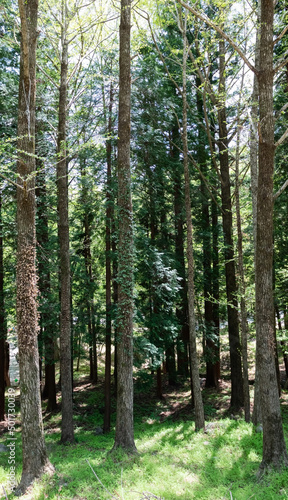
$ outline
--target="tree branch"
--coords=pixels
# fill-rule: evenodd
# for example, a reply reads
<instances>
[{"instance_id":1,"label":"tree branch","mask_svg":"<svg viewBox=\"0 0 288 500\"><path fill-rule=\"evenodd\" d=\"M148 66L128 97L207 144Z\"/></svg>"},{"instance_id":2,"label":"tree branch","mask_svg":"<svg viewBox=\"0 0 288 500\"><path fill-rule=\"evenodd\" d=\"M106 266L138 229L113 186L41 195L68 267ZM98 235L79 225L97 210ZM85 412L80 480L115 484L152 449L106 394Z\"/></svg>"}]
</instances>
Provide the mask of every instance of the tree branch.
<instances>
[{"instance_id":1,"label":"tree branch","mask_svg":"<svg viewBox=\"0 0 288 500\"><path fill-rule=\"evenodd\" d=\"M273 73L275 74L283 67L288 64L288 58L286 57L288 52L287 50L285 54L285 59L277 66L274 68Z\"/></svg>"},{"instance_id":2,"label":"tree branch","mask_svg":"<svg viewBox=\"0 0 288 500\"><path fill-rule=\"evenodd\" d=\"M284 141L288 136L288 128L287 128L283 135L280 138L275 144L275 146L276 148L284 142Z\"/></svg>"},{"instance_id":3,"label":"tree branch","mask_svg":"<svg viewBox=\"0 0 288 500\"><path fill-rule=\"evenodd\" d=\"M288 185L288 178L276 193L275 193L273 197L274 201L279 197L286 188Z\"/></svg>"},{"instance_id":4,"label":"tree branch","mask_svg":"<svg viewBox=\"0 0 288 500\"><path fill-rule=\"evenodd\" d=\"M205 16L207 15L202 14L181 0L175 0L181 5L199 19L206 23L207 25L211 27L221 35L221 37L229 43L239 55L249 68L254 73L257 75L258 73L255 67L250 62L247 58L243 52L233 40L217 25L207 17Z\"/></svg>"},{"instance_id":5,"label":"tree branch","mask_svg":"<svg viewBox=\"0 0 288 500\"><path fill-rule=\"evenodd\" d=\"M274 45L278 43L282 38L287 31L288 29L288 23L287 25L283 30L279 36L274 40Z\"/></svg>"},{"instance_id":6,"label":"tree branch","mask_svg":"<svg viewBox=\"0 0 288 500\"><path fill-rule=\"evenodd\" d=\"M55 82L43 68L38 64L37 63L37 68L45 75L56 89L59 90L59 87Z\"/></svg>"}]
</instances>

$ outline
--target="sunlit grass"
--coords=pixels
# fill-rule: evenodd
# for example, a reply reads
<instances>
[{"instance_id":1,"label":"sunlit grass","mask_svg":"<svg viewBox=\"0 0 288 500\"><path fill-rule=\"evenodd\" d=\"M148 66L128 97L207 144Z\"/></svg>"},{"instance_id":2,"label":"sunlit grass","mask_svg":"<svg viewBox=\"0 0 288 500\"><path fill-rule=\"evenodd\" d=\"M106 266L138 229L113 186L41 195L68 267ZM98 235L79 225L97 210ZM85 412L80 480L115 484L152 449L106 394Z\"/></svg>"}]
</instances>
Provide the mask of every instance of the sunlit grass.
<instances>
[{"instance_id":1,"label":"sunlit grass","mask_svg":"<svg viewBox=\"0 0 288 500\"><path fill-rule=\"evenodd\" d=\"M186 411L184 420L179 416L173 420L173 413L163 420L163 411L167 411L169 400L160 402L148 396L146 405L144 396L135 402L135 440L139 455L128 456L120 451L109 453L112 448L114 440L114 429L107 435L96 435L95 428L102 426L103 390L85 383L75 390L75 430L76 444L67 446L60 445L60 414L45 415L46 442L50 461L55 465L55 474L51 477L42 477L25 496L25 500L65 499L78 500L105 500L112 497L124 500L137 500L148 498L150 493L163 500L189 500L193 499L206 500L261 500L288 499L288 471L270 473L258 483L256 474L261 461L262 451L262 435L255 432L252 424L247 424L241 419L223 418L223 408L215 409L214 402L226 397L225 389L221 395L203 390L205 407L209 408L207 431L195 433L192 410L190 419ZM6 488L9 469L6 453L0 453L0 481ZM16 458L17 462L17 479L21 474L21 445L20 432L17 432ZM288 414L287 397L284 393L282 401L285 435L288 430ZM175 391L170 397L175 399L174 403L185 403L184 392L187 396L187 387L182 391ZM7 434L3 434L0 441L7 444ZM115 423L115 402L114 411L112 422ZM9 500L14 497L8 494Z\"/></svg>"}]
</instances>

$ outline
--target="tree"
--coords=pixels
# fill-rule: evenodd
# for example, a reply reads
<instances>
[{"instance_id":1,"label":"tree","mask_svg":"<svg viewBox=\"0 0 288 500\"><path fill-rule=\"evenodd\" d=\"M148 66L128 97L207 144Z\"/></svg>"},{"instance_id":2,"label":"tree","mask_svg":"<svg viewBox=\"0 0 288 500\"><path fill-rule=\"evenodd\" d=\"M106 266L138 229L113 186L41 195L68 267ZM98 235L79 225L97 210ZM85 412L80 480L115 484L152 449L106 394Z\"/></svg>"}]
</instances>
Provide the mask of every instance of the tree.
<instances>
[{"instance_id":1,"label":"tree","mask_svg":"<svg viewBox=\"0 0 288 500\"><path fill-rule=\"evenodd\" d=\"M105 265L106 269L106 328L105 351L105 400L104 423L103 427L105 432L110 432L111 408L111 348L112 326L112 296L111 289L112 277L111 254L111 235L113 212L112 183L112 144L113 118L112 114L114 94L113 83L111 80L110 85L108 112L107 136L106 145L107 169L106 190L106 236L105 240L106 246L106 261Z\"/></svg>"},{"instance_id":2,"label":"tree","mask_svg":"<svg viewBox=\"0 0 288 500\"><path fill-rule=\"evenodd\" d=\"M238 309L237 298L237 288L234 253L233 236L232 211L231 190L229 166L228 146L229 144L228 137L226 107L224 103L218 110L219 134L219 142L218 142L220 157L221 187L222 213L224 240L225 269L227 301L229 341L231 369L231 407L237 409L243 406L243 384L241 364L241 351L239 331ZM225 104L225 41L220 38L219 47L219 68L220 72L219 85L219 92Z\"/></svg>"},{"instance_id":3,"label":"tree","mask_svg":"<svg viewBox=\"0 0 288 500\"><path fill-rule=\"evenodd\" d=\"M261 5L260 28L260 47L258 79L259 89L259 166L257 200L257 231L256 254L256 362L259 373L259 385L263 427L263 453L261 469L265 469L269 466L281 467L288 465L288 460L282 424L280 404L278 392L274 350L276 349L274 333L275 319L274 315L273 280L273 181L275 146L274 139L273 92L273 78L274 74L273 61L273 49L274 45L273 36L274 0L262 0Z\"/></svg>"},{"instance_id":4,"label":"tree","mask_svg":"<svg viewBox=\"0 0 288 500\"><path fill-rule=\"evenodd\" d=\"M47 411L54 411L57 407L56 394L55 371L55 315L53 309L54 303L51 291L51 274L50 263L46 256L49 252L49 236L48 215L47 210L48 204L46 183L45 168L42 160L39 156L36 159L37 177L36 200L37 208L36 212L37 220L36 225L37 251L37 257L39 281L39 294L40 330L40 347L44 346L45 356L45 383L42 395L43 399L47 398ZM40 153L39 147L37 149L38 156Z\"/></svg>"},{"instance_id":5,"label":"tree","mask_svg":"<svg viewBox=\"0 0 288 500\"><path fill-rule=\"evenodd\" d=\"M273 79L275 72L273 65L273 49L274 45L273 34L274 6L273 0L262 0L260 14L259 68L255 68L249 61L239 46L218 26L211 20L180 0L177 1L193 14L217 31L223 39L228 41L248 66L257 76L259 88L258 157L259 166L257 200L256 273L256 366L259 376L259 387L263 426L263 455L260 469L264 470L271 465L280 468L288 465L288 460L283 431L274 355L275 345L274 328L273 271L273 181L275 146L279 146L285 139L287 132L274 144L273 88ZM285 33L285 28L275 42L279 42Z\"/></svg>"},{"instance_id":6,"label":"tree","mask_svg":"<svg viewBox=\"0 0 288 500\"><path fill-rule=\"evenodd\" d=\"M61 442L74 442L73 415L72 379L71 310L71 268L69 248L70 244L68 205L68 167L69 163L67 141L67 128L68 110L77 100L82 92L78 89L81 82L80 74L84 57L87 56L87 40L85 35L99 20L91 22L91 11L89 11L89 4L73 2L70 6L66 0L61 0L59 11L55 15L51 9L53 23L47 23L46 29L48 38L54 49L54 55L48 59L52 66L51 76L44 67L40 69L59 91L58 106L57 151L57 194L58 216L59 263L60 325L60 363L62 402L61 406L62 414L62 431ZM69 52L76 48L79 40L81 49L76 51L76 62L69 73ZM54 74L59 65L54 60L56 52L60 65L60 76L58 72L55 82ZM89 256L86 251L85 264L89 274ZM73 78L74 87L69 96L69 84ZM86 9L87 21L83 22L83 16L79 15ZM95 42L96 31L95 31L88 43ZM52 25L54 32L52 37L50 31ZM90 337L93 329L90 321ZM96 369L91 377L96 378ZM91 345L91 359L93 353ZM95 3L91 2L92 9ZM86 241L90 237L86 235ZM60 81L58 86L57 77Z\"/></svg>"},{"instance_id":7,"label":"tree","mask_svg":"<svg viewBox=\"0 0 288 500\"><path fill-rule=\"evenodd\" d=\"M57 171L58 217L59 259L60 281L60 364L62 400L61 405L62 416L61 429L61 442L65 443L74 442L73 411L72 388L71 357L71 287L70 266L69 243L68 197L68 174L66 138L67 100L68 78L68 44L67 35L68 9L66 1L62 1L62 20L64 27L62 31L61 44L62 48L61 55L60 87L59 92L59 115L57 145Z\"/></svg>"},{"instance_id":8,"label":"tree","mask_svg":"<svg viewBox=\"0 0 288 500\"><path fill-rule=\"evenodd\" d=\"M118 266L118 300L117 323L117 408L115 441L113 449L120 447L129 452L135 453L136 449L134 441L133 414L133 227L131 189L130 154L130 110L131 106L130 41L131 19L131 0L121 0L119 75L119 108L118 131L118 203L119 225Z\"/></svg>"},{"instance_id":9,"label":"tree","mask_svg":"<svg viewBox=\"0 0 288 500\"><path fill-rule=\"evenodd\" d=\"M36 73L35 71L36 55L38 2L33 0L28 3L19 0L19 7L21 22L21 47L19 93L18 128L18 147L19 155L17 165L18 180L17 195L17 223L18 235L17 258L17 325L19 352L21 416L22 428L23 462L22 475L19 490L23 493L33 480L44 472L52 471L52 467L47 457L43 429L41 409L37 336L38 330L37 299L37 281L35 263L35 115Z\"/></svg>"},{"instance_id":10,"label":"tree","mask_svg":"<svg viewBox=\"0 0 288 500\"><path fill-rule=\"evenodd\" d=\"M183 111L183 130L182 134L183 152L184 179L185 185L185 209L187 229L187 249L188 275L187 281L188 289L189 334L190 353L191 363L191 373L193 393L193 397L195 408L195 430L199 430L205 427L204 412L199 375L196 341L196 327L194 303L195 299L194 284L194 267L193 244L193 231L191 211L190 186L188 151L187 128L187 69L188 47L186 31L187 31L187 13L185 13L184 22L181 16L181 24L183 39L183 89L182 93Z\"/></svg>"}]
</instances>

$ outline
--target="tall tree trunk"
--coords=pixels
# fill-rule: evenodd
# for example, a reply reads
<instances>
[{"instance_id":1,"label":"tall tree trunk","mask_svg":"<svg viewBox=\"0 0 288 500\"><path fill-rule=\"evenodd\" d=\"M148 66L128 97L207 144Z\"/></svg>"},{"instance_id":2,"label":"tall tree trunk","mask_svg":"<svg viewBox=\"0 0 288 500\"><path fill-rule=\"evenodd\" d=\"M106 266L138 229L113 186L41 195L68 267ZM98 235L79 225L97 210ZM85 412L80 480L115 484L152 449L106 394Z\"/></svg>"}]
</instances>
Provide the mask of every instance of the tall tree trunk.
<instances>
[{"instance_id":1,"label":"tall tree trunk","mask_svg":"<svg viewBox=\"0 0 288 500\"><path fill-rule=\"evenodd\" d=\"M212 316L213 330L214 334L217 339L217 358L215 370L213 368L213 373L217 372L216 373L217 380L219 381L220 377L220 327L219 304L219 256L218 235L219 231L218 222L218 208L215 202L212 201L211 211L212 233L212 296L213 300L212 307Z\"/></svg>"},{"instance_id":2,"label":"tall tree trunk","mask_svg":"<svg viewBox=\"0 0 288 500\"><path fill-rule=\"evenodd\" d=\"M61 442L66 443L74 443L73 412L72 383L71 356L71 287L69 245L68 195L68 173L66 153L66 117L68 58L68 44L66 38L65 26L66 20L66 4L64 1L62 5L63 10L62 45L61 76L59 98L59 115L57 149L57 185L58 207L58 228L59 250L60 274L60 363L61 385L62 400L61 405L62 414L61 431Z\"/></svg>"},{"instance_id":3,"label":"tall tree trunk","mask_svg":"<svg viewBox=\"0 0 288 500\"><path fill-rule=\"evenodd\" d=\"M259 383L263 428L263 453L261 469L265 469L270 466L280 467L288 465L288 460L283 431L275 365L274 316L273 288L273 180L275 147L274 140L273 91L273 26L274 4L273 0L262 0L261 6L260 33L260 56L258 77L259 89L259 164L257 210L256 278L256 361L259 373Z\"/></svg>"},{"instance_id":4,"label":"tall tree trunk","mask_svg":"<svg viewBox=\"0 0 288 500\"><path fill-rule=\"evenodd\" d=\"M200 188L202 197L202 230L203 252L203 280L204 302L204 328L203 341L206 360L206 387L218 387L218 375L219 349L214 337L213 318L213 305L211 300L212 294L212 278L211 261L212 257L211 246L211 232L209 206L209 193L201 176L201 184ZM205 132L203 128L203 101L201 91L196 90L196 97L198 116L198 137L197 160L203 174L207 176L207 160L205 150ZM196 77L196 82L197 90L201 84L200 79Z\"/></svg>"},{"instance_id":5,"label":"tall tree trunk","mask_svg":"<svg viewBox=\"0 0 288 500\"><path fill-rule=\"evenodd\" d=\"M51 411L57 409L56 394L55 369L54 334L53 315L51 299L50 274L49 266L43 257L42 253L48 254L49 250L48 246L49 244L48 219L47 214L47 198L45 178L45 174L42 161L36 159L37 171L37 190L36 188L38 224L36 228L37 245L39 249L38 265L39 281L39 290L41 298L43 302L40 317L40 322L42 330L42 341L44 345L45 355L45 384L42 395L43 398L48 398L47 405L47 411Z\"/></svg>"},{"instance_id":6,"label":"tall tree trunk","mask_svg":"<svg viewBox=\"0 0 288 500\"><path fill-rule=\"evenodd\" d=\"M17 165L18 180L17 195L17 229L18 233L17 248L17 325L19 356L21 421L22 425L23 467L19 491L24 492L31 483L44 472L52 469L47 457L44 437L41 408L39 373L39 359L37 339L37 334L39 330L37 308L37 282L35 260L36 255L35 216L35 127L36 57L37 29L38 1L34 0L25 3L19 0L19 7L21 23L21 47L20 68L17 143L19 154Z\"/></svg>"},{"instance_id":7,"label":"tall tree trunk","mask_svg":"<svg viewBox=\"0 0 288 500\"><path fill-rule=\"evenodd\" d=\"M121 0L120 40L119 85L118 158L118 198L119 220L118 269L118 281L117 342L117 364L118 368L117 387L117 407L115 440L113 450L119 447L131 453L137 452L134 440L133 405L133 279L133 221L131 191L130 150L130 123L131 105L130 42L131 20L131 0Z\"/></svg>"},{"instance_id":8,"label":"tall tree trunk","mask_svg":"<svg viewBox=\"0 0 288 500\"><path fill-rule=\"evenodd\" d=\"M220 56L219 67L220 72L219 79L219 88L220 98L224 104L220 107L218 112L219 130L219 143L221 181L222 215L224 239L224 248L226 284L228 323L231 375L231 398L230 407L236 410L240 409L244 404L242 371L241 362L241 351L238 316L237 291L233 238L232 211L230 182L228 148L228 139L226 110L225 105L225 44L224 40L219 40L219 52Z\"/></svg>"},{"instance_id":9,"label":"tall tree trunk","mask_svg":"<svg viewBox=\"0 0 288 500\"><path fill-rule=\"evenodd\" d=\"M176 163L172 170L175 171L175 175L173 179L174 187L174 206L175 228L175 257L178 275L181 277L180 302L176 310L176 314L180 327L180 332L177 344L177 368L178 374L187 377L189 376L188 355L189 329L188 318L187 285L185 270L184 247L184 231L183 227L184 221L184 210L181 183L182 177L179 171L179 167ZM179 152L173 145L170 152L171 157L179 163ZM178 126L175 126L172 132L172 139L175 144L180 133L179 132Z\"/></svg>"},{"instance_id":10,"label":"tall tree trunk","mask_svg":"<svg viewBox=\"0 0 288 500\"><path fill-rule=\"evenodd\" d=\"M220 378L220 330L219 285L219 243L218 245L219 235L218 210L217 203L212 199L211 206L212 241L212 286L211 290L212 292L212 320L214 336L217 338L217 353L215 352L217 359L213 373L216 375L218 382ZM215 135L215 123L211 123L211 129L212 149L214 155L216 148ZM213 159L211 160L212 173L214 172ZM219 191L218 181L216 178L215 183Z\"/></svg>"},{"instance_id":11,"label":"tall tree trunk","mask_svg":"<svg viewBox=\"0 0 288 500\"><path fill-rule=\"evenodd\" d=\"M81 200L84 209L83 224L84 228L83 251L85 266L87 288L86 299L87 319L88 327L89 349L90 371L90 379L96 384L98 380L97 363L96 337L94 315L94 300L93 279L92 266L91 243L91 220L92 216L88 198L88 184L86 176L86 163L85 158L80 160L80 168L82 185Z\"/></svg>"},{"instance_id":12,"label":"tall tree trunk","mask_svg":"<svg viewBox=\"0 0 288 500\"><path fill-rule=\"evenodd\" d=\"M248 364L248 331L247 314L245 296L245 281L243 255L243 242L242 227L240 203L240 181L239 177L240 149L240 136L241 132L240 117L242 102L242 96L244 80L244 66L241 80L240 97L237 112L237 124L236 149L236 170L235 172L236 176L235 199L236 208L237 228L238 242L237 240L238 252L239 282L240 302L241 335L242 345L243 373L244 410L245 414L245 421L250 423L250 398Z\"/></svg>"},{"instance_id":13,"label":"tall tree trunk","mask_svg":"<svg viewBox=\"0 0 288 500\"><path fill-rule=\"evenodd\" d=\"M183 131L182 135L183 149L183 157L185 188L185 206L187 230L187 250L188 272L188 299L189 321L189 334L191 369L193 394L195 409L195 430L199 430L205 427L204 414L204 410L201 391L199 373L196 339L196 322L194 306L195 301L194 290L194 267L193 244L193 231L191 211L190 186L190 182L188 156L187 119L187 78L186 74L187 60L187 40L186 31L187 15L185 12L185 20L182 27L183 33L183 88L182 92L183 110Z\"/></svg>"},{"instance_id":14,"label":"tall tree trunk","mask_svg":"<svg viewBox=\"0 0 288 500\"><path fill-rule=\"evenodd\" d=\"M111 423L111 349L112 327L112 307L111 288L112 278L111 255L111 234L113 211L112 200L112 111L114 94L112 81L110 83L110 97L108 111L108 138L106 142L107 173L106 194L106 323L105 354L105 397L104 420L104 432L109 432Z\"/></svg>"},{"instance_id":15,"label":"tall tree trunk","mask_svg":"<svg viewBox=\"0 0 288 500\"><path fill-rule=\"evenodd\" d=\"M117 280L118 260L116 256L117 255L116 232L117 234L115 215L112 222L112 240L111 244L113 257L112 264L112 279L113 301L113 307L116 312L118 305L118 285ZM118 377L117 364L117 331L118 333L117 324L117 318L114 322L114 371L113 375L114 379L114 392L117 397L117 381ZM115 213L114 204L113 205L113 213Z\"/></svg>"},{"instance_id":16,"label":"tall tree trunk","mask_svg":"<svg viewBox=\"0 0 288 500\"><path fill-rule=\"evenodd\" d=\"M3 235L2 212L2 188L1 186L0 195L0 421L3 421L5 416L5 343L7 334L6 330L5 315L4 290L4 273L3 250Z\"/></svg>"},{"instance_id":17,"label":"tall tree trunk","mask_svg":"<svg viewBox=\"0 0 288 500\"><path fill-rule=\"evenodd\" d=\"M253 220L253 232L254 254L254 268L256 273L256 256L257 234L257 202L258 180L258 135L257 126L259 118L258 116L259 110L259 88L257 75L254 73L253 86L253 90L251 98L251 110L250 139L250 161L251 183L252 212ZM262 425L262 417L260 400L259 381L258 366L256 361L255 373L254 396L252 419L253 424L256 426L261 423ZM261 0L259 0L257 12L257 24L255 46L255 67L257 71L259 68L260 46L259 44L260 38L260 20Z\"/></svg>"}]
</instances>

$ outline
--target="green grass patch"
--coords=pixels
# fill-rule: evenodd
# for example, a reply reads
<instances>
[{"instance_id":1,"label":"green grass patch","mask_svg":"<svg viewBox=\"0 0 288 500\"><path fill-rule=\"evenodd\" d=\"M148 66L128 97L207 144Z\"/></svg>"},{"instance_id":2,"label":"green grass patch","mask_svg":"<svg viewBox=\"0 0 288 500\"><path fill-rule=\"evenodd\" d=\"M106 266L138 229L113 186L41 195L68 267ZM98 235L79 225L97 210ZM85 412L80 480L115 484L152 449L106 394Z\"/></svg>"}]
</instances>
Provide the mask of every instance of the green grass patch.
<instances>
[{"instance_id":1,"label":"green grass patch","mask_svg":"<svg viewBox=\"0 0 288 500\"><path fill-rule=\"evenodd\" d=\"M222 418L224 412L213 403L226 400L226 387L223 394L214 394L210 391L203 391L207 424L206 431L195 433L193 415L187 396L187 387L168 392L163 401L157 401L154 396L148 393L135 398L135 440L139 455L128 456L120 451L110 453L114 440L114 429L107 435L97 435L94 430L103 423L103 391L81 379L75 393L75 435L78 443L68 446L60 445L60 414L45 415L46 444L50 460L55 467L55 475L41 478L25 496L25 500L61 500L104 500L114 498L124 500L151 500L155 498L165 500L232 500L261 500L288 499L288 471L271 472L258 482L256 474L262 458L262 435L255 432L252 424L246 424L242 419ZM6 488L9 472L8 455L0 452L0 481ZM16 453L17 479L21 477L21 438L19 429L17 433ZM288 412L287 397L284 393L282 402L285 436L288 430ZM7 445L8 434L3 433L0 442ZM15 497L9 493L9 500Z\"/></svg>"}]
</instances>

